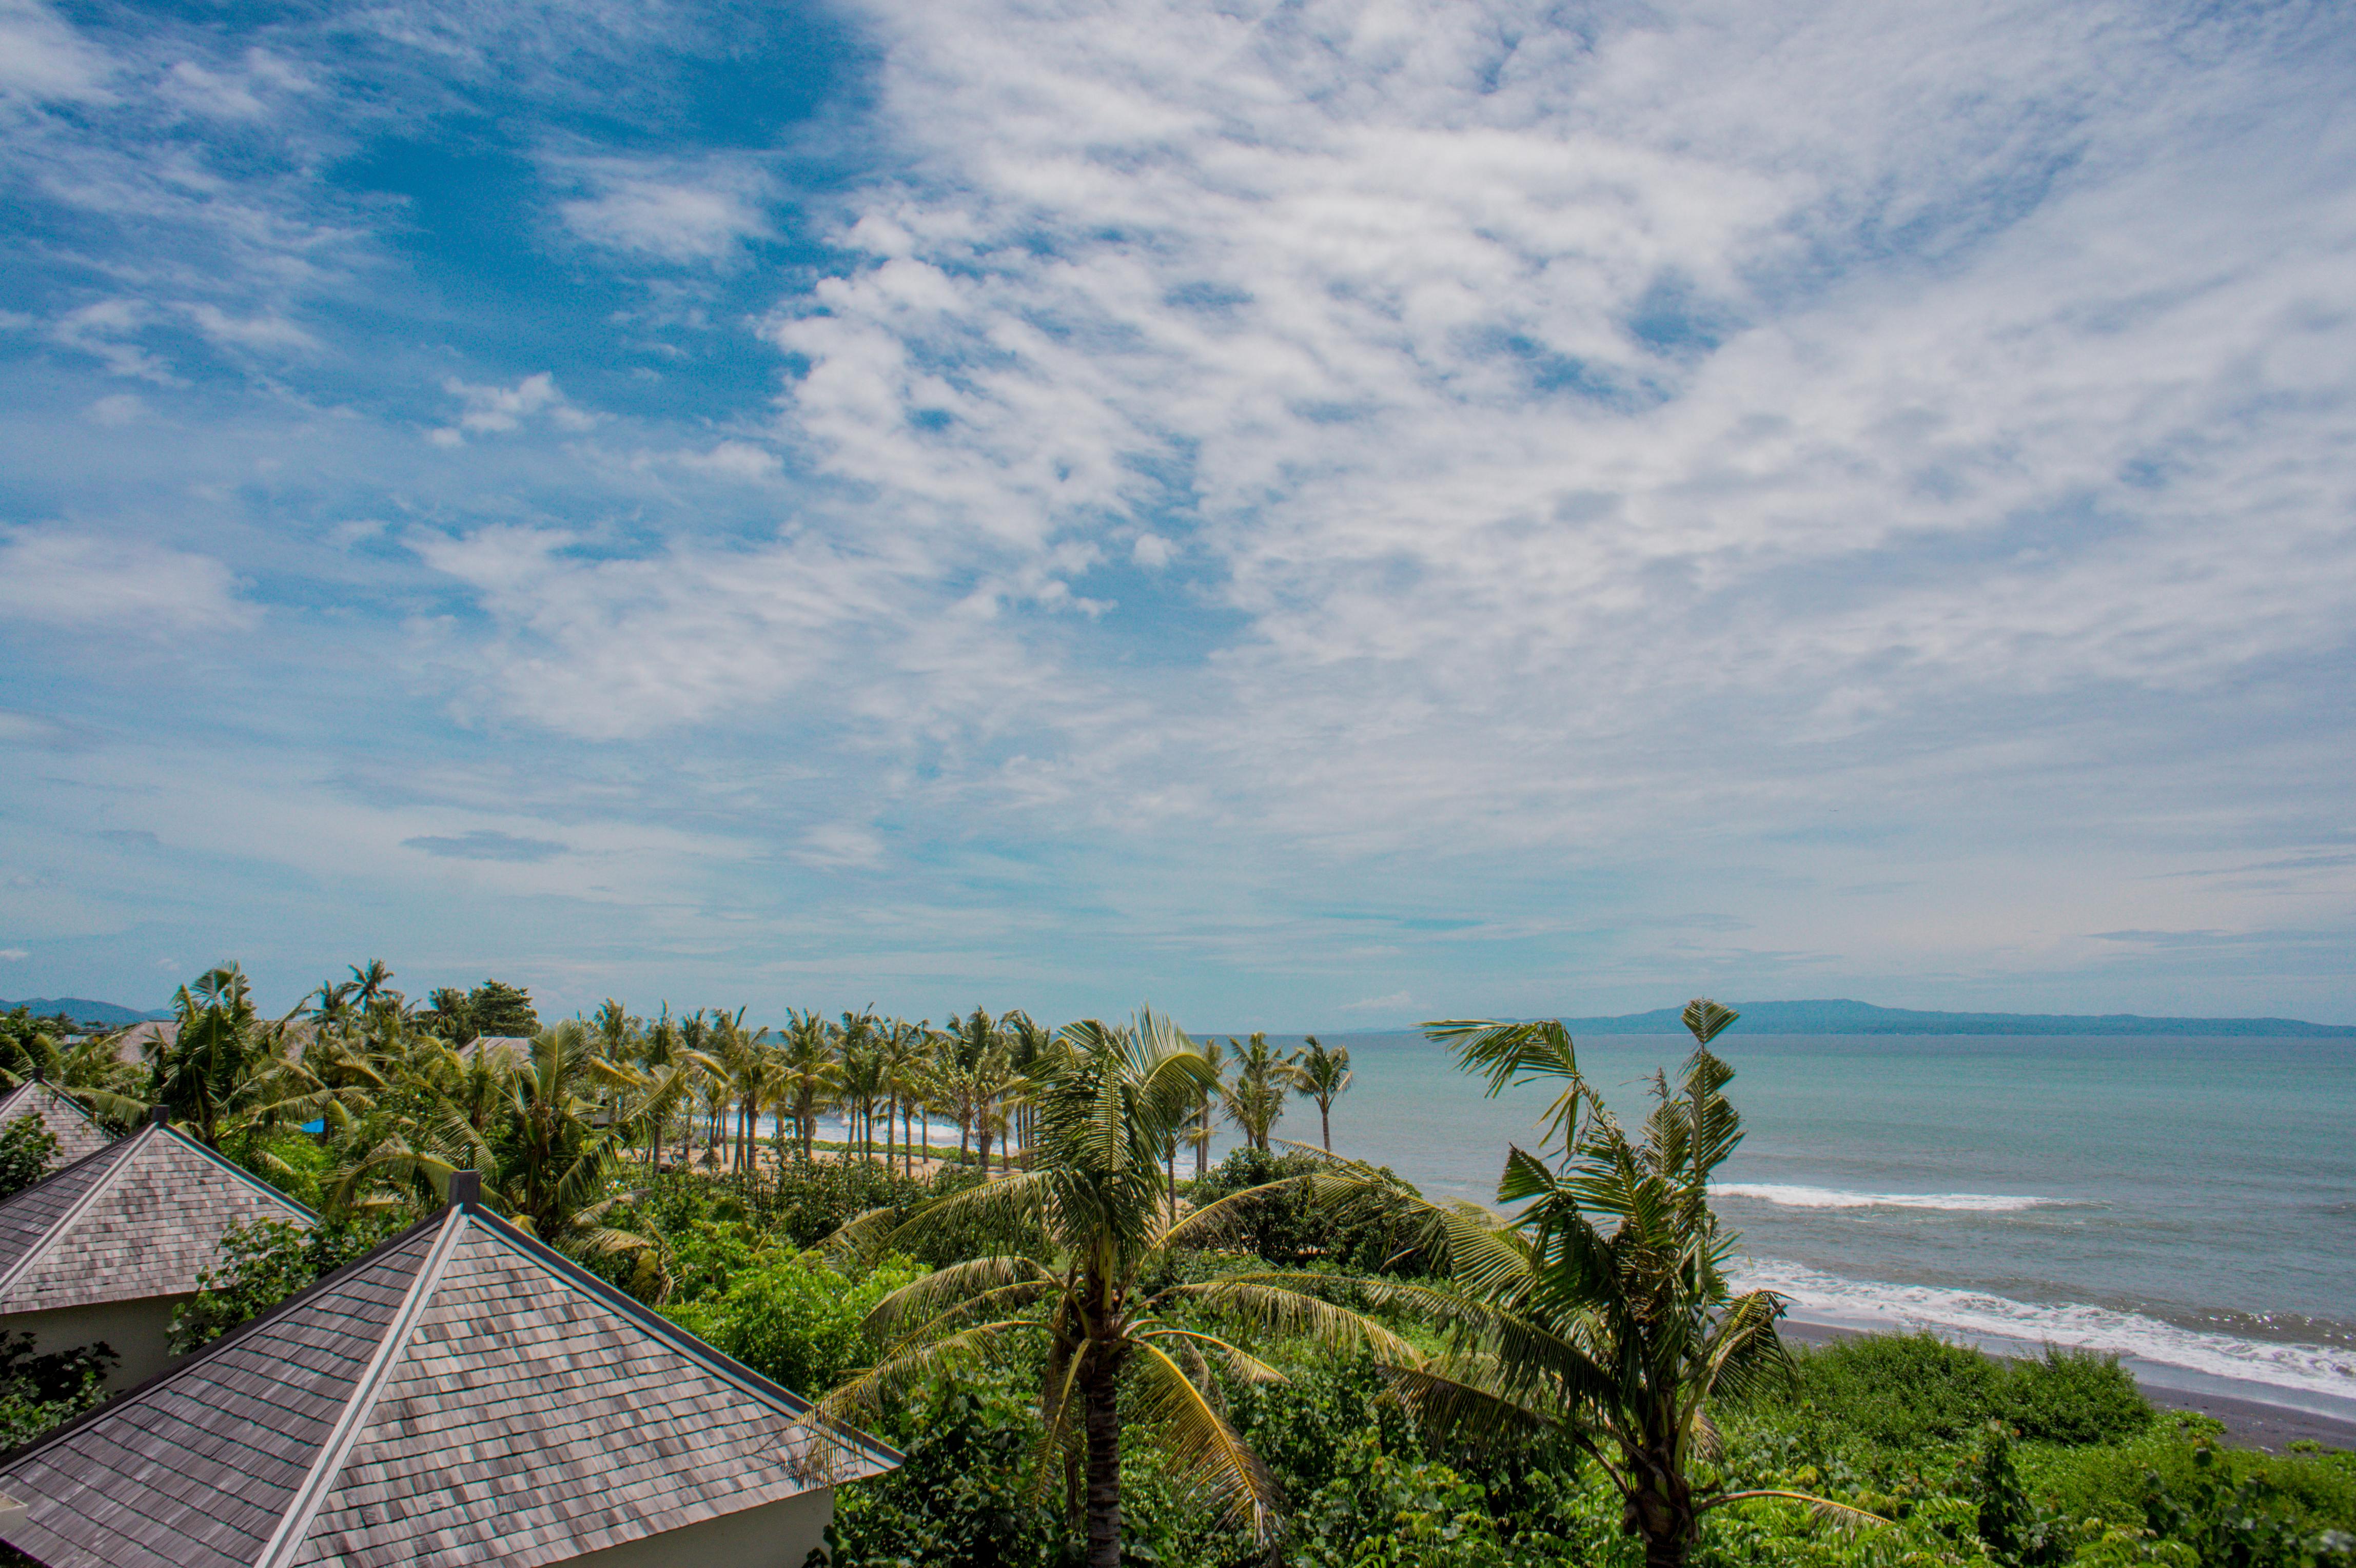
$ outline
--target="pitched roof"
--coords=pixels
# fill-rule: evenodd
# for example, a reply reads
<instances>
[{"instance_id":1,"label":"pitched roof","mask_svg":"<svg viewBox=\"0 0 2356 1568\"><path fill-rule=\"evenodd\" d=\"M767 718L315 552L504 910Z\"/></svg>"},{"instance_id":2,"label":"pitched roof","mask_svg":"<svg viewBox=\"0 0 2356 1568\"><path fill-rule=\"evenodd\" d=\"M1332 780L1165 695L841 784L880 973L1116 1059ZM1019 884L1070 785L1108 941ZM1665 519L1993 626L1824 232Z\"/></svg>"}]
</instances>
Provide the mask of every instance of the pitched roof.
<instances>
[{"instance_id":1,"label":"pitched roof","mask_svg":"<svg viewBox=\"0 0 2356 1568\"><path fill-rule=\"evenodd\" d=\"M0 1204L0 1315L194 1293L201 1271L215 1261L221 1238L234 1224L268 1218L308 1226L316 1218L310 1211L244 1170L169 1127L152 1124L85 1156Z\"/></svg>"},{"instance_id":2,"label":"pitched roof","mask_svg":"<svg viewBox=\"0 0 2356 1568\"><path fill-rule=\"evenodd\" d=\"M27 1114L39 1113L48 1132L57 1138L60 1158L70 1163L112 1142L111 1135L79 1103L38 1079L29 1079L0 1101L0 1127Z\"/></svg>"},{"instance_id":3,"label":"pitched roof","mask_svg":"<svg viewBox=\"0 0 2356 1568\"><path fill-rule=\"evenodd\" d=\"M498 1563L530 1568L647 1537L890 1467L899 1455L853 1432L802 1425L808 1405L495 1218L460 1206L418 1227L135 1390L0 1462L0 1491L23 1510L0 1509L0 1538L55 1568L290 1568L332 1563L359 1568Z\"/></svg>"}]
</instances>

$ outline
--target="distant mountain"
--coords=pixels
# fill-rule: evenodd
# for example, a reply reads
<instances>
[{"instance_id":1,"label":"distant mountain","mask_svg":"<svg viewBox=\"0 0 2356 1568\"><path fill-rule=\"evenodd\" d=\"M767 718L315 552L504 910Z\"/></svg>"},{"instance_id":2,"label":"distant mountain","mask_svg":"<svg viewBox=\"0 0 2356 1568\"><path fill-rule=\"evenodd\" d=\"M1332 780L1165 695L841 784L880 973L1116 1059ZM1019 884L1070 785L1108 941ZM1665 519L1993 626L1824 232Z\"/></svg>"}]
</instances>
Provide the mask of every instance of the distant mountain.
<instances>
[{"instance_id":1,"label":"distant mountain","mask_svg":"<svg viewBox=\"0 0 2356 1568\"><path fill-rule=\"evenodd\" d=\"M11 1011L19 1006L26 1007L37 1017L61 1014L85 1024L108 1027L119 1027L147 1020L167 1020L175 1015L169 1011L141 1012L106 1002L70 997L66 998L35 998L14 1002L0 1000L0 1012Z\"/></svg>"},{"instance_id":2,"label":"distant mountain","mask_svg":"<svg viewBox=\"0 0 2356 1568\"><path fill-rule=\"evenodd\" d=\"M2124 1015L2085 1015L1937 1012L1886 1008L1849 999L1733 1004L1742 1018L1736 1030L1748 1035L1834 1035L2144 1036L2356 1038L2356 1026L2323 1025L2285 1018L2183 1018ZM1679 1007L1639 1014L1561 1020L1575 1034L1682 1034Z\"/></svg>"}]
</instances>

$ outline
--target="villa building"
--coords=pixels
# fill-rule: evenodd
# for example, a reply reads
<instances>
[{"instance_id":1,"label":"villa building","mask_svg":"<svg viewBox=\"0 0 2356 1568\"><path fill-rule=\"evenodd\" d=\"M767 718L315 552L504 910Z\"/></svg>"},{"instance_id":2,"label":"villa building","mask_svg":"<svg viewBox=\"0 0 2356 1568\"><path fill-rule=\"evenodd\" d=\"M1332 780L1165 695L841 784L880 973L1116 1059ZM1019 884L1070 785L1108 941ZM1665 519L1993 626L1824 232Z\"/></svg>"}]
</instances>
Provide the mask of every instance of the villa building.
<instances>
[{"instance_id":1,"label":"villa building","mask_svg":"<svg viewBox=\"0 0 2356 1568\"><path fill-rule=\"evenodd\" d=\"M472 1176L460 1176L451 1207L132 1391L13 1455L0 1468L0 1539L49 1568L412 1568L568 1563L583 1568L800 1568L832 1517L834 1486L894 1466L899 1455L853 1431L814 1423L808 1405L477 1206Z\"/></svg>"},{"instance_id":2,"label":"villa building","mask_svg":"<svg viewBox=\"0 0 2356 1568\"><path fill-rule=\"evenodd\" d=\"M37 1113L58 1144L58 1156L61 1163L71 1163L107 1145L113 1138L78 1102L35 1077L0 1100L0 1129L23 1116Z\"/></svg>"},{"instance_id":3,"label":"villa building","mask_svg":"<svg viewBox=\"0 0 2356 1568\"><path fill-rule=\"evenodd\" d=\"M122 1359L109 1383L119 1390L151 1378L169 1362L167 1335L173 1310L198 1290L200 1272L215 1262L222 1237L236 1224L270 1218L308 1227L316 1217L274 1188L166 1124L152 1122L130 1136L105 1144L0 1204L0 1333L31 1333L39 1353L104 1341Z\"/></svg>"}]
</instances>

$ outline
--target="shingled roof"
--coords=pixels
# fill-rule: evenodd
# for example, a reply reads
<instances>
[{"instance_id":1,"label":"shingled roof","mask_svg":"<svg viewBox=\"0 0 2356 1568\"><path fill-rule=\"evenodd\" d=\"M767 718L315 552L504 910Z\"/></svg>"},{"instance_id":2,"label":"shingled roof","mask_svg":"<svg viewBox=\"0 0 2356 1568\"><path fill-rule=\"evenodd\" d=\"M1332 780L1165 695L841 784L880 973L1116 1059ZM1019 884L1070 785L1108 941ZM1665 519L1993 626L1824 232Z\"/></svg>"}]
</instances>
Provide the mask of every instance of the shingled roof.
<instances>
[{"instance_id":1,"label":"shingled roof","mask_svg":"<svg viewBox=\"0 0 2356 1568\"><path fill-rule=\"evenodd\" d=\"M201 1271L215 1262L221 1237L236 1224L267 1218L308 1226L316 1217L267 1184L166 1125L153 1124L84 1156L0 1204L0 1315L192 1294Z\"/></svg>"},{"instance_id":2,"label":"shingled roof","mask_svg":"<svg viewBox=\"0 0 2356 1568\"><path fill-rule=\"evenodd\" d=\"M359 1568L498 1563L530 1568L648 1537L888 1468L899 1455L851 1431L805 1425L807 1404L494 1217L464 1204L428 1220L155 1379L0 1462L0 1539L54 1568L288 1568L331 1563Z\"/></svg>"},{"instance_id":3,"label":"shingled roof","mask_svg":"<svg viewBox=\"0 0 2356 1568\"><path fill-rule=\"evenodd\" d=\"M57 1139L60 1159L70 1163L100 1149L112 1141L111 1135L78 1103L37 1079L28 1080L0 1101L0 1128L23 1116L38 1112L48 1131Z\"/></svg>"}]
</instances>

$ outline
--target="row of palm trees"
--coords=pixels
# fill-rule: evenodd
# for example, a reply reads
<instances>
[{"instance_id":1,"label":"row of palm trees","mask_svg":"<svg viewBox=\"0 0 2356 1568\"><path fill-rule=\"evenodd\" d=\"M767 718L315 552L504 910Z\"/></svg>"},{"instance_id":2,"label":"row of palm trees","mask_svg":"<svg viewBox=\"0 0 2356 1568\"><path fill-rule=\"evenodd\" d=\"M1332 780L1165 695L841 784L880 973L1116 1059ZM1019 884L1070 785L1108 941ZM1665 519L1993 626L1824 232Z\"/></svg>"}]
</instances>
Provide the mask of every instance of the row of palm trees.
<instances>
[{"instance_id":1,"label":"row of palm trees","mask_svg":"<svg viewBox=\"0 0 2356 1568\"><path fill-rule=\"evenodd\" d=\"M1789 1373L1772 1292L1733 1293L1723 1273L1737 1238L1719 1228L1708 1198L1711 1178L1741 1139L1740 1121L1723 1092L1733 1070L1708 1048L1736 1015L1703 999L1685 1010L1696 1047L1676 1086L1659 1079L1651 1116L1631 1138L1580 1073L1571 1040L1558 1023L1448 1022L1426 1026L1496 1091L1536 1080L1558 1087L1545 1144L1510 1152L1497 1196L1523 1207L1513 1220L1470 1203L1433 1203L1385 1170L1341 1159L1182 1214L1162 1203L1161 1160L1219 1080L1215 1051L1147 1012L1126 1026L1087 1021L1061 1030L1032 1077L1038 1137L1032 1168L902 1213L883 1209L846 1226L830 1245L852 1257L916 1250L940 1235L992 1237L995 1244L902 1287L877 1305L867 1324L884 1347L875 1364L819 1400L819 1417L853 1418L976 1358L1043 1369L1033 1484L1044 1494L1059 1474L1083 1529L1088 1568L1118 1568L1123 1560L1120 1455L1128 1428L1157 1444L1168 1473L1192 1482L1252 1541L1272 1546L1281 1533L1283 1501L1267 1468L1219 1409L1218 1382L1278 1383L1284 1374L1230 1337L1240 1323L1333 1355L1369 1355L1430 1429L1474 1443L1583 1456L1622 1497L1624 1530L1643 1542L1648 1568L1684 1568L1706 1515L1738 1503L1791 1499L1858 1522L1879 1522L1850 1507L1786 1491L1708 1486L1695 1473L1717 1441L1709 1406ZM1416 1273L1357 1279L1234 1264L1236 1234L1257 1202L1290 1186L1341 1218L1384 1224ZM1392 1325L1408 1317L1440 1331L1440 1348L1428 1352ZM1209 1271L1178 1266L1174 1253L1209 1251Z\"/></svg>"}]
</instances>

